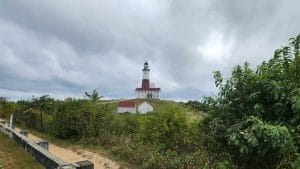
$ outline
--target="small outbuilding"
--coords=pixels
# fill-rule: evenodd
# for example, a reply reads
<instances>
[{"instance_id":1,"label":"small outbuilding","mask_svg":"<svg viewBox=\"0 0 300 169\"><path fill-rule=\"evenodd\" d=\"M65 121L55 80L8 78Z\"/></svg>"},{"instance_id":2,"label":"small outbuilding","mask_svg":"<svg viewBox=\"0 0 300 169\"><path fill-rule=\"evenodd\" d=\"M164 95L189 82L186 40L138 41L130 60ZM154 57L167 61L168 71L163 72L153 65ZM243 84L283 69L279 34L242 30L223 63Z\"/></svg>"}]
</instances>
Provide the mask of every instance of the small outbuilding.
<instances>
[{"instance_id":1,"label":"small outbuilding","mask_svg":"<svg viewBox=\"0 0 300 169\"><path fill-rule=\"evenodd\" d=\"M153 112L153 106L147 102L146 101L142 102L142 103L138 105L138 112L142 114L145 114L149 112Z\"/></svg>"},{"instance_id":2,"label":"small outbuilding","mask_svg":"<svg viewBox=\"0 0 300 169\"><path fill-rule=\"evenodd\" d=\"M136 113L136 105L135 100L126 100L124 101L120 101L118 102L117 113Z\"/></svg>"}]
</instances>

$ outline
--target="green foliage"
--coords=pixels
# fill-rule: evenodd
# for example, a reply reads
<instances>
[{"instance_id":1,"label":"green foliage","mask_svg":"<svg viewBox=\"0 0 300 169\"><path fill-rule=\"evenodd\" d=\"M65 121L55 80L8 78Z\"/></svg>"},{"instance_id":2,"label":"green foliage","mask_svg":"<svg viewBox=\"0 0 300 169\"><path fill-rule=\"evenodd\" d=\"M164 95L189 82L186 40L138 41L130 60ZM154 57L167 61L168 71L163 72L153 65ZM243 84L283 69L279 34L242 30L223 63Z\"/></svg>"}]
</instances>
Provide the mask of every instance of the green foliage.
<instances>
[{"instance_id":1,"label":"green foliage","mask_svg":"<svg viewBox=\"0 0 300 169\"><path fill-rule=\"evenodd\" d=\"M268 167L273 168L280 164L273 163L277 161L280 162L282 158L289 159L292 153L295 149L293 144L292 137L287 128L283 126L279 125L274 125L266 123L262 121L256 117L250 116L249 118L236 124L228 129L226 134L227 136L227 142L230 147L229 148L233 155L234 155L239 159L240 165L244 168L254 168L261 165L263 169Z\"/></svg>"},{"instance_id":2,"label":"green foliage","mask_svg":"<svg viewBox=\"0 0 300 169\"><path fill-rule=\"evenodd\" d=\"M186 104L185 102L185 105L189 106L195 111L209 112L210 111L210 107L206 104L198 101L193 101L189 100Z\"/></svg>"},{"instance_id":3,"label":"green foliage","mask_svg":"<svg viewBox=\"0 0 300 169\"><path fill-rule=\"evenodd\" d=\"M10 115L10 114L18 112L21 108L21 106L13 102L9 101L5 98L4 97L0 97L0 118L8 119Z\"/></svg>"},{"instance_id":4,"label":"green foliage","mask_svg":"<svg viewBox=\"0 0 300 169\"><path fill-rule=\"evenodd\" d=\"M101 96L100 96L98 91L97 91L95 88L91 94L87 92L84 93L84 96L87 97L94 102L95 102L103 97Z\"/></svg>"},{"instance_id":5,"label":"green foliage","mask_svg":"<svg viewBox=\"0 0 300 169\"><path fill-rule=\"evenodd\" d=\"M160 147L164 150L172 149L173 150L184 150L185 140L187 132L188 126L186 117L184 113L179 111L180 110L172 110L172 109L167 112L153 113L148 115L148 117L143 120L143 122L139 135L143 142L150 143Z\"/></svg>"},{"instance_id":6,"label":"green foliage","mask_svg":"<svg viewBox=\"0 0 300 169\"><path fill-rule=\"evenodd\" d=\"M216 145L214 149L220 152L230 152L235 162L242 168L284 168L291 167L290 162L297 157L297 153L299 153L299 127L300 123L299 112L300 83L299 79L299 50L300 36L291 40L291 44L275 51L274 57L267 62L263 62L256 70L252 70L247 62L242 66L236 66L232 72L232 76L225 81L220 72L215 72L215 83L219 90L219 95L215 98L208 98L206 102L211 106L214 113L203 122L207 125L205 131L209 137L213 138L212 142Z\"/></svg>"},{"instance_id":7,"label":"green foliage","mask_svg":"<svg viewBox=\"0 0 300 169\"><path fill-rule=\"evenodd\" d=\"M111 123L111 127L113 135L114 134L121 135L125 135L129 136L137 134L141 126L141 121L142 119L140 115L134 114L124 114L114 117L114 118Z\"/></svg>"},{"instance_id":8,"label":"green foliage","mask_svg":"<svg viewBox=\"0 0 300 169\"><path fill-rule=\"evenodd\" d=\"M68 100L64 102L59 102L57 105L56 110L53 114L52 129L53 133L58 137L63 138L70 138L79 139L87 137L94 137L99 135L99 127L106 111L96 111L103 107L95 104L85 100Z\"/></svg>"},{"instance_id":9,"label":"green foliage","mask_svg":"<svg viewBox=\"0 0 300 169\"><path fill-rule=\"evenodd\" d=\"M199 169L197 168L206 169L211 169L230 168L234 169L236 168L229 159L225 159L219 160L214 156L201 149L195 152L183 153L178 156L178 153L170 150L161 151L158 147L154 146L150 146L140 142L136 143L125 141L122 146L118 146L113 148L112 153L118 156L122 159L127 159L130 163L134 163L140 167L138 168L151 169L155 168L164 169L183 168L194 169Z\"/></svg>"}]
</instances>

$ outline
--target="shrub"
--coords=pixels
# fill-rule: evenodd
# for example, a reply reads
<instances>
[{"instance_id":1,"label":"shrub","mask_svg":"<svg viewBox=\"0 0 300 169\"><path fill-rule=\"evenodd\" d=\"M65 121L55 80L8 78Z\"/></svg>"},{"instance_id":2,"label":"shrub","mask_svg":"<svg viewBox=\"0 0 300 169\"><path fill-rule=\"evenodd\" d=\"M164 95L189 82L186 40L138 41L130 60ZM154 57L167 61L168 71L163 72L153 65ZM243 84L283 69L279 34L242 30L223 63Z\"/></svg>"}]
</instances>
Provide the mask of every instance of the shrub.
<instances>
[{"instance_id":1,"label":"shrub","mask_svg":"<svg viewBox=\"0 0 300 169\"><path fill-rule=\"evenodd\" d=\"M300 34L296 38L292 38L290 44L274 52L274 57L267 62L263 62L256 70L252 70L247 62L242 66L237 66L233 69L231 77L226 80L222 77L219 71L215 72L215 83L219 90L217 98L208 98L207 102L214 112L204 121L206 125L204 130L215 146L209 146L218 153L229 152L232 156L235 162L242 168L286 168L291 167L291 162L295 160L299 152L300 128L299 108L300 86Z\"/></svg>"},{"instance_id":2,"label":"shrub","mask_svg":"<svg viewBox=\"0 0 300 169\"><path fill-rule=\"evenodd\" d=\"M179 112L176 110L172 110L172 109L167 112L162 112L158 113L156 112L148 115L143 121L140 132L139 133L139 137L143 142L153 144L160 147L164 150L172 149L170 150L180 151L184 150L186 141L186 136L188 127L187 123L186 116L183 112Z\"/></svg>"},{"instance_id":3,"label":"shrub","mask_svg":"<svg viewBox=\"0 0 300 169\"><path fill-rule=\"evenodd\" d=\"M289 159L292 154L293 154L295 149L292 138L288 130L285 126L278 125L274 125L261 121L258 117L250 116L249 118L234 125L230 127L227 131L227 140L230 150L237 159L240 164L243 168L275 168L284 160Z\"/></svg>"}]
</instances>

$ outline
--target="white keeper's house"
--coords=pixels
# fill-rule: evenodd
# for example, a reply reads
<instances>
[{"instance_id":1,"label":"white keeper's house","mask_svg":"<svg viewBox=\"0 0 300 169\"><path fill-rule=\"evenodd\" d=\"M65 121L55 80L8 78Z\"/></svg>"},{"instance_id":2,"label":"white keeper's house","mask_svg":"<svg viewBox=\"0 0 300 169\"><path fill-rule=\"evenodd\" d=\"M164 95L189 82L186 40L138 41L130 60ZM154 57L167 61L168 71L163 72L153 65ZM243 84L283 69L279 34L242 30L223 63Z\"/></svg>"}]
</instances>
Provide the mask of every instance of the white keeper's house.
<instances>
[{"instance_id":1,"label":"white keeper's house","mask_svg":"<svg viewBox=\"0 0 300 169\"><path fill-rule=\"evenodd\" d=\"M137 112L141 114L145 114L151 112L153 112L153 106L149 103L145 101L142 102L134 100L123 100L118 102L117 113L121 114L124 113L137 113Z\"/></svg>"},{"instance_id":2,"label":"white keeper's house","mask_svg":"<svg viewBox=\"0 0 300 169\"><path fill-rule=\"evenodd\" d=\"M143 73L142 86L135 89L136 98L141 99L159 99L160 97L160 93L161 89L159 88L155 88L154 86L150 86L149 72L150 72L149 66L147 62L144 63L144 68L142 69Z\"/></svg>"},{"instance_id":3,"label":"white keeper's house","mask_svg":"<svg viewBox=\"0 0 300 169\"><path fill-rule=\"evenodd\" d=\"M125 101L120 101L118 102L117 113L136 113L136 105L135 100L123 100Z\"/></svg>"},{"instance_id":4,"label":"white keeper's house","mask_svg":"<svg viewBox=\"0 0 300 169\"><path fill-rule=\"evenodd\" d=\"M149 103L145 101L143 102L137 106L137 112L139 112L141 114L145 114L149 112L153 112L153 106Z\"/></svg>"}]
</instances>

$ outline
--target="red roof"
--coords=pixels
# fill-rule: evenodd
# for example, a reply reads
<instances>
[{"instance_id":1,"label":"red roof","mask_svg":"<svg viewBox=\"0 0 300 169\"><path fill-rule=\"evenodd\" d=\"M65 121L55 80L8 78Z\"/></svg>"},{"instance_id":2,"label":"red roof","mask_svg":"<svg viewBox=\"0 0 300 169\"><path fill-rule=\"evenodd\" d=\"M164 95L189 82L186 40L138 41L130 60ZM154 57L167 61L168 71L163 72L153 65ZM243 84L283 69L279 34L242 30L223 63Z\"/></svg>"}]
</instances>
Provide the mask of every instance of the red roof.
<instances>
[{"instance_id":1,"label":"red roof","mask_svg":"<svg viewBox=\"0 0 300 169\"><path fill-rule=\"evenodd\" d=\"M135 107L135 101L133 100L126 100L124 101L119 101L118 103L118 107Z\"/></svg>"},{"instance_id":2,"label":"red roof","mask_svg":"<svg viewBox=\"0 0 300 169\"><path fill-rule=\"evenodd\" d=\"M136 91L160 91L160 88L136 88Z\"/></svg>"}]
</instances>

